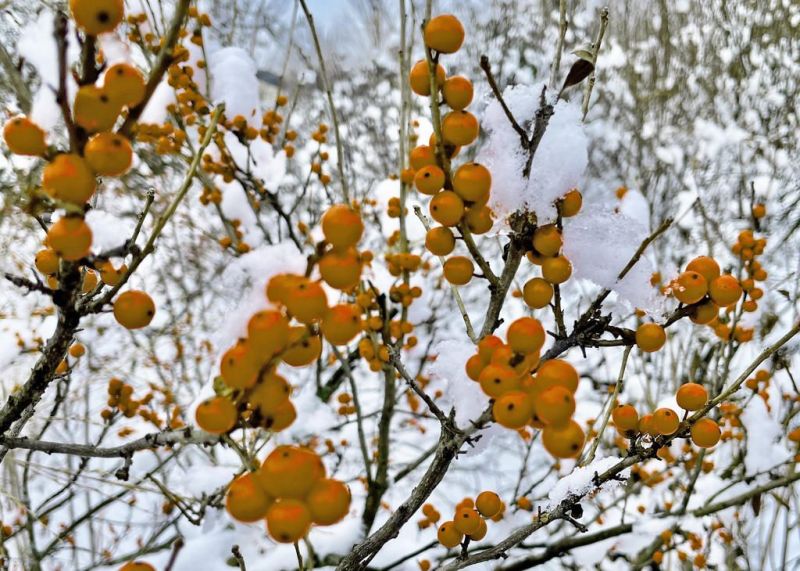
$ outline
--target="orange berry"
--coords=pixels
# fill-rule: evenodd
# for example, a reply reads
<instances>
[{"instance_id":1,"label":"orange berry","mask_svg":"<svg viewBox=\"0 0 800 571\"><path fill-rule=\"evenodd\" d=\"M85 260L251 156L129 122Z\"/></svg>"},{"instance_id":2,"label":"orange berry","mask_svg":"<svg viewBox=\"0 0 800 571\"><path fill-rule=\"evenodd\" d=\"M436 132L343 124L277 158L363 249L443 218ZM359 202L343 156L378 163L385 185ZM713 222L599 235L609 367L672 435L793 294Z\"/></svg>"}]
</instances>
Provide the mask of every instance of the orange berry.
<instances>
[{"instance_id":1,"label":"orange berry","mask_svg":"<svg viewBox=\"0 0 800 571\"><path fill-rule=\"evenodd\" d=\"M441 191L430 200L429 209L432 218L444 226L454 226L458 224L464 213L464 204L461 198L454 191Z\"/></svg>"},{"instance_id":2,"label":"orange berry","mask_svg":"<svg viewBox=\"0 0 800 571\"><path fill-rule=\"evenodd\" d=\"M477 530L469 534L468 535L472 541L480 541L485 537L488 532L488 527L486 522L483 518L479 518L479 525Z\"/></svg>"},{"instance_id":3,"label":"orange berry","mask_svg":"<svg viewBox=\"0 0 800 571\"><path fill-rule=\"evenodd\" d=\"M119 571L156 571L155 567L148 563L141 561L132 561L134 562L129 562L120 567Z\"/></svg>"},{"instance_id":4,"label":"orange berry","mask_svg":"<svg viewBox=\"0 0 800 571\"><path fill-rule=\"evenodd\" d=\"M708 324L718 317L719 308L716 303L711 300L707 300L695 306L689 316L691 321L696 324Z\"/></svg>"},{"instance_id":5,"label":"orange berry","mask_svg":"<svg viewBox=\"0 0 800 571\"><path fill-rule=\"evenodd\" d=\"M72 16L79 28L88 35L96 35L114 30L122 20L124 13L124 0L70 0L69 5Z\"/></svg>"},{"instance_id":6,"label":"orange berry","mask_svg":"<svg viewBox=\"0 0 800 571\"><path fill-rule=\"evenodd\" d=\"M474 381L480 381L480 375L482 371L486 365L482 361L479 354L473 354L467 361L465 365L465 370L469 378Z\"/></svg>"},{"instance_id":7,"label":"orange berry","mask_svg":"<svg viewBox=\"0 0 800 571\"><path fill-rule=\"evenodd\" d=\"M484 234L493 228L493 214L490 208L486 206L478 206L477 204L473 204L470 208L467 209L464 219L470 231L474 234L479 235Z\"/></svg>"},{"instance_id":8,"label":"orange berry","mask_svg":"<svg viewBox=\"0 0 800 571\"><path fill-rule=\"evenodd\" d=\"M489 335L478 341L478 353L483 363L488 364L495 351L504 345L504 344L500 338L494 335Z\"/></svg>"},{"instance_id":9,"label":"orange berry","mask_svg":"<svg viewBox=\"0 0 800 571\"><path fill-rule=\"evenodd\" d=\"M247 400L252 409L256 410L263 417L273 414L288 400L291 394L291 387L285 378L276 373L272 373L259 380L247 397Z\"/></svg>"},{"instance_id":10,"label":"orange berry","mask_svg":"<svg viewBox=\"0 0 800 571\"><path fill-rule=\"evenodd\" d=\"M437 256L445 256L450 254L455 248L455 238L452 231L449 228L442 226L432 228L426 233L425 246L431 253Z\"/></svg>"},{"instance_id":11,"label":"orange berry","mask_svg":"<svg viewBox=\"0 0 800 571\"><path fill-rule=\"evenodd\" d=\"M435 165L427 165L417 171L414 178L414 184L418 191L427 195L435 195L443 188L445 180L445 175L442 169Z\"/></svg>"},{"instance_id":12,"label":"orange berry","mask_svg":"<svg viewBox=\"0 0 800 571\"><path fill-rule=\"evenodd\" d=\"M491 186L491 172L484 166L475 162L463 164L457 169L453 175L453 189L463 200L471 202L480 201L484 196L488 196Z\"/></svg>"},{"instance_id":13,"label":"orange berry","mask_svg":"<svg viewBox=\"0 0 800 571\"><path fill-rule=\"evenodd\" d=\"M680 422L678 415L671 408L659 408L652 414L652 424L653 428L658 434L665 435L670 435L676 432L678 429Z\"/></svg>"},{"instance_id":14,"label":"orange berry","mask_svg":"<svg viewBox=\"0 0 800 571\"><path fill-rule=\"evenodd\" d=\"M342 520L348 513L351 500L350 490L343 482L332 479L322 479L315 483L306 499L314 523L320 525L332 525Z\"/></svg>"},{"instance_id":15,"label":"orange berry","mask_svg":"<svg viewBox=\"0 0 800 571\"><path fill-rule=\"evenodd\" d=\"M498 494L492 491L484 491L478 495L475 501L475 506L483 517L491 518L498 514L502 509L502 502Z\"/></svg>"},{"instance_id":16,"label":"orange berry","mask_svg":"<svg viewBox=\"0 0 800 571\"><path fill-rule=\"evenodd\" d=\"M636 409L632 405L626 404L628 405L619 405L614 408L612 412L612 418L617 429L623 434L629 431L633 431L637 430L639 419Z\"/></svg>"},{"instance_id":17,"label":"orange berry","mask_svg":"<svg viewBox=\"0 0 800 571\"><path fill-rule=\"evenodd\" d=\"M418 95L423 96L429 96L431 92L430 87L429 67L426 60L418 60L411 69L409 75L409 81L412 91ZM436 83L439 88L445 83L446 75L445 69L441 64L437 64L436 71Z\"/></svg>"},{"instance_id":18,"label":"orange berry","mask_svg":"<svg viewBox=\"0 0 800 571\"><path fill-rule=\"evenodd\" d=\"M332 250L323 255L318 264L321 277L328 285L336 289L343 290L349 290L356 286L360 279L362 268L362 263L355 248L351 248L344 250Z\"/></svg>"},{"instance_id":19,"label":"orange berry","mask_svg":"<svg viewBox=\"0 0 800 571\"><path fill-rule=\"evenodd\" d=\"M705 279L700 273L693 271L685 271L678 276L672 285L672 292L675 298L682 303L689 305L699 302L706 294L708 290L708 285Z\"/></svg>"},{"instance_id":20,"label":"orange berry","mask_svg":"<svg viewBox=\"0 0 800 571\"><path fill-rule=\"evenodd\" d=\"M572 273L572 265L565 256L557 256L543 259L541 265L543 278L551 284L560 284L566 282L570 277Z\"/></svg>"},{"instance_id":21,"label":"orange berry","mask_svg":"<svg viewBox=\"0 0 800 571\"><path fill-rule=\"evenodd\" d=\"M115 301L113 305L113 310L115 318L119 324L128 329L137 329L145 327L151 322L156 310L155 305L152 299L147 293L137 290L130 290L120 294Z\"/></svg>"},{"instance_id":22,"label":"orange berry","mask_svg":"<svg viewBox=\"0 0 800 571\"><path fill-rule=\"evenodd\" d=\"M464 256L452 256L446 260L443 266L443 271L445 279L452 284L457 285L466 285L471 279L474 272L474 266L472 261L468 258Z\"/></svg>"},{"instance_id":23,"label":"orange berry","mask_svg":"<svg viewBox=\"0 0 800 571\"><path fill-rule=\"evenodd\" d=\"M59 258L55 251L49 248L38 251L35 257L34 263L38 271L45 275L49 275L57 273L59 269Z\"/></svg>"},{"instance_id":24,"label":"orange berry","mask_svg":"<svg viewBox=\"0 0 800 571\"><path fill-rule=\"evenodd\" d=\"M330 207L323 216L321 221L323 233L326 239L334 248L341 249L346 249L356 245L363 234L364 226L360 215L347 205L342 204L338 204Z\"/></svg>"},{"instance_id":25,"label":"orange berry","mask_svg":"<svg viewBox=\"0 0 800 571\"><path fill-rule=\"evenodd\" d=\"M325 339L330 343L334 345L345 345L351 341L361 330L361 320L360 311L357 305L347 304L340 304L330 308L321 321L320 329Z\"/></svg>"},{"instance_id":26,"label":"orange berry","mask_svg":"<svg viewBox=\"0 0 800 571\"><path fill-rule=\"evenodd\" d=\"M505 394L520 389L520 384L519 375L511 368L505 365L493 364L489 364L480 372L479 382L484 393L493 398L497 398Z\"/></svg>"},{"instance_id":27,"label":"orange berry","mask_svg":"<svg viewBox=\"0 0 800 571\"><path fill-rule=\"evenodd\" d=\"M61 218L49 228L47 235L47 244L62 258L67 261L76 261L90 254L92 241L92 231L81 217L66 216Z\"/></svg>"},{"instance_id":28,"label":"orange berry","mask_svg":"<svg viewBox=\"0 0 800 571\"><path fill-rule=\"evenodd\" d=\"M91 169L99 175L116 177L125 174L131 166L133 153L130 141L121 135L107 132L94 135L87 143L84 149L84 156Z\"/></svg>"},{"instance_id":29,"label":"orange berry","mask_svg":"<svg viewBox=\"0 0 800 571\"><path fill-rule=\"evenodd\" d=\"M462 506L457 508L453 519L456 529L463 534L470 534L479 531L481 518L479 513L472 506Z\"/></svg>"},{"instance_id":30,"label":"orange berry","mask_svg":"<svg viewBox=\"0 0 800 571\"><path fill-rule=\"evenodd\" d=\"M712 281L709 286L709 293L713 301L723 308L734 304L738 301L742 294L742 289L737 279L731 275L727 274L720 276Z\"/></svg>"},{"instance_id":31,"label":"orange berry","mask_svg":"<svg viewBox=\"0 0 800 571\"><path fill-rule=\"evenodd\" d=\"M104 76L103 88L111 99L121 106L134 107L143 101L146 95L146 84L143 75L134 67L125 63L120 63L112 66L107 70Z\"/></svg>"},{"instance_id":32,"label":"orange berry","mask_svg":"<svg viewBox=\"0 0 800 571\"><path fill-rule=\"evenodd\" d=\"M706 417L698 420L691 428L691 438L693 443L697 446L703 448L710 448L716 445L720 441L721 433L718 423L711 419Z\"/></svg>"},{"instance_id":33,"label":"orange berry","mask_svg":"<svg viewBox=\"0 0 800 571\"><path fill-rule=\"evenodd\" d=\"M282 498L274 502L269 508L266 514L266 521L269 534L274 540L280 543L294 543L305 537L309 530L312 522L312 517L308 506L298 499Z\"/></svg>"},{"instance_id":34,"label":"orange berry","mask_svg":"<svg viewBox=\"0 0 800 571\"><path fill-rule=\"evenodd\" d=\"M235 479L231 484L226 495L226 509L231 516L238 521L246 523L252 523L264 518L270 506L274 500L267 494L253 473L247 473Z\"/></svg>"},{"instance_id":35,"label":"orange berry","mask_svg":"<svg viewBox=\"0 0 800 571\"><path fill-rule=\"evenodd\" d=\"M86 350L84 345L80 343L74 343L69 349L69 355L75 358L79 358L83 356Z\"/></svg>"},{"instance_id":36,"label":"orange berry","mask_svg":"<svg viewBox=\"0 0 800 571\"><path fill-rule=\"evenodd\" d=\"M199 427L205 431L214 434L223 434L228 432L233 429L236 424L238 416L235 405L227 398L221 396L217 396L206 400L199 404L195 413L195 419Z\"/></svg>"},{"instance_id":37,"label":"orange berry","mask_svg":"<svg viewBox=\"0 0 800 571\"><path fill-rule=\"evenodd\" d=\"M523 317L512 322L507 331L507 341L513 351L519 353L528 354L537 353L543 346L545 339L545 334L544 329L538 320L530 317Z\"/></svg>"},{"instance_id":38,"label":"orange berry","mask_svg":"<svg viewBox=\"0 0 800 571\"><path fill-rule=\"evenodd\" d=\"M451 14L443 14L433 18L425 25L424 32L424 41L426 46L433 50L443 53L448 54L456 52L461 46L463 42L465 34L464 29L460 21L456 17Z\"/></svg>"},{"instance_id":39,"label":"orange berry","mask_svg":"<svg viewBox=\"0 0 800 571\"><path fill-rule=\"evenodd\" d=\"M82 206L89 200L96 190L96 179L87 161L77 154L59 154L49 163L45 167L43 171L42 188L51 198L62 201Z\"/></svg>"},{"instance_id":40,"label":"orange berry","mask_svg":"<svg viewBox=\"0 0 800 571\"><path fill-rule=\"evenodd\" d=\"M704 407L708 399L708 392L702 385L695 383L686 383L679 388L676 394L677 403L683 410L694 411L699 410Z\"/></svg>"},{"instance_id":41,"label":"orange berry","mask_svg":"<svg viewBox=\"0 0 800 571\"><path fill-rule=\"evenodd\" d=\"M299 367L308 365L320 357L322 348L321 340L319 336L310 334L304 325L290 328L287 347L281 355L282 360L286 363L292 366Z\"/></svg>"},{"instance_id":42,"label":"orange berry","mask_svg":"<svg viewBox=\"0 0 800 571\"><path fill-rule=\"evenodd\" d=\"M533 245L537 252L543 256L547 257L556 256L561 248L563 242L561 233L555 224L548 224L536 228L533 237Z\"/></svg>"},{"instance_id":43,"label":"orange berry","mask_svg":"<svg viewBox=\"0 0 800 571\"><path fill-rule=\"evenodd\" d=\"M523 299L528 306L535 309L545 308L550 302L553 295L553 288L551 284L542 278L533 278L526 282L523 288Z\"/></svg>"},{"instance_id":44,"label":"orange berry","mask_svg":"<svg viewBox=\"0 0 800 571\"><path fill-rule=\"evenodd\" d=\"M473 98L473 86L471 81L465 77L461 76L452 76L445 81L442 88L442 91L446 104L455 110L463 110L470 104Z\"/></svg>"},{"instance_id":45,"label":"orange berry","mask_svg":"<svg viewBox=\"0 0 800 571\"><path fill-rule=\"evenodd\" d=\"M635 334L636 344L643 352L655 352L662 348L666 341L666 333L663 327L655 323L644 323L638 327Z\"/></svg>"},{"instance_id":46,"label":"orange berry","mask_svg":"<svg viewBox=\"0 0 800 571\"><path fill-rule=\"evenodd\" d=\"M562 426L571 418L575 411L576 405L574 397L571 391L562 386L551 386L537 395L534 400L534 405L537 417L542 422L548 425Z\"/></svg>"},{"instance_id":47,"label":"orange berry","mask_svg":"<svg viewBox=\"0 0 800 571\"><path fill-rule=\"evenodd\" d=\"M463 539L463 533L457 529L455 522L451 521L446 521L437 529L437 538L440 544L449 549L453 548L459 545Z\"/></svg>"},{"instance_id":48,"label":"orange berry","mask_svg":"<svg viewBox=\"0 0 800 571\"><path fill-rule=\"evenodd\" d=\"M795 443L800 442L800 427L799 427L790 431L787 436L788 440Z\"/></svg>"},{"instance_id":49,"label":"orange berry","mask_svg":"<svg viewBox=\"0 0 800 571\"><path fill-rule=\"evenodd\" d=\"M278 447L270 453L264 461L258 474L263 486L270 495L277 498L305 498L316 483L325 477L325 468L319 456L309 449L285 445Z\"/></svg>"},{"instance_id":50,"label":"orange berry","mask_svg":"<svg viewBox=\"0 0 800 571\"><path fill-rule=\"evenodd\" d=\"M571 217L576 215L580 210L582 206L582 195L577 189L573 189L566 194L560 201L559 208L562 217Z\"/></svg>"},{"instance_id":51,"label":"orange berry","mask_svg":"<svg viewBox=\"0 0 800 571\"><path fill-rule=\"evenodd\" d=\"M73 115L75 123L86 131L91 133L103 131L110 131L114 126L121 110L121 106L107 95L104 90L93 85L86 85L79 88L73 104Z\"/></svg>"},{"instance_id":52,"label":"orange berry","mask_svg":"<svg viewBox=\"0 0 800 571\"><path fill-rule=\"evenodd\" d=\"M762 203L758 203L752 206L752 214L754 218L758 219L762 218L766 216L766 206Z\"/></svg>"},{"instance_id":53,"label":"orange berry","mask_svg":"<svg viewBox=\"0 0 800 571\"><path fill-rule=\"evenodd\" d=\"M11 119L6 123L3 130L3 134L6 144L11 152L18 155L39 156L44 155L47 151L47 145L45 139L45 132L34 122L24 116L19 116Z\"/></svg>"},{"instance_id":54,"label":"orange berry","mask_svg":"<svg viewBox=\"0 0 800 571\"><path fill-rule=\"evenodd\" d=\"M320 284L304 278L289 292L286 298L285 303L287 309L296 319L302 323L307 324L315 322L323 318L328 308L327 301L327 297L324 290Z\"/></svg>"},{"instance_id":55,"label":"orange berry","mask_svg":"<svg viewBox=\"0 0 800 571\"><path fill-rule=\"evenodd\" d=\"M706 256L699 256L690 261L686 266L686 270L697 272L705 278L707 284L709 284L720 275L720 268L717 262L713 258Z\"/></svg>"},{"instance_id":56,"label":"orange berry","mask_svg":"<svg viewBox=\"0 0 800 571\"><path fill-rule=\"evenodd\" d=\"M437 164L436 160L435 151L433 147L425 145L420 145L411 150L409 154L409 159L412 169L419 170L427 166Z\"/></svg>"},{"instance_id":57,"label":"orange berry","mask_svg":"<svg viewBox=\"0 0 800 571\"><path fill-rule=\"evenodd\" d=\"M553 386L561 386L567 389L574 394L577 390L579 383L579 376L577 370L568 362L562 359L550 359L541 363L537 371L536 378L536 382L539 388L543 390Z\"/></svg>"},{"instance_id":58,"label":"orange berry","mask_svg":"<svg viewBox=\"0 0 800 571\"><path fill-rule=\"evenodd\" d=\"M448 113L443 117L441 127L442 135L444 142L451 145L460 146L469 145L477 139L479 132L479 123L475 116L465 110L459 111L452 111Z\"/></svg>"},{"instance_id":59,"label":"orange berry","mask_svg":"<svg viewBox=\"0 0 800 571\"><path fill-rule=\"evenodd\" d=\"M220 372L226 385L234 389L244 389L253 387L258 379L259 368L257 361L251 353L248 343L243 340L242 339L224 353L220 361Z\"/></svg>"},{"instance_id":60,"label":"orange berry","mask_svg":"<svg viewBox=\"0 0 800 571\"><path fill-rule=\"evenodd\" d=\"M266 429L275 432L279 432L291 426L297 416L296 410L291 401L287 398L283 403L276 407L274 411L267 413L261 421L260 425Z\"/></svg>"},{"instance_id":61,"label":"orange berry","mask_svg":"<svg viewBox=\"0 0 800 571\"><path fill-rule=\"evenodd\" d=\"M289 323L287 318L280 312L276 310L263 310L253 314L248 323L248 336L249 344L254 353L260 356L259 361L265 361L285 348L289 332Z\"/></svg>"},{"instance_id":62,"label":"orange berry","mask_svg":"<svg viewBox=\"0 0 800 571\"><path fill-rule=\"evenodd\" d=\"M542 430L542 442L548 453L557 458L565 459L577 457L583 447L585 438L584 433L580 426L573 420L571 420L563 426L549 425Z\"/></svg>"},{"instance_id":63,"label":"orange berry","mask_svg":"<svg viewBox=\"0 0 800 571\"><path fill-rule=\"evenodd\" d=\"M504 393L494 402L492 411L495 421L503 427L511 429L519 429L523 427L530 421L533 410L533 406L530 398L528 394L518 390Z\"/></svg>"}]
</instances>

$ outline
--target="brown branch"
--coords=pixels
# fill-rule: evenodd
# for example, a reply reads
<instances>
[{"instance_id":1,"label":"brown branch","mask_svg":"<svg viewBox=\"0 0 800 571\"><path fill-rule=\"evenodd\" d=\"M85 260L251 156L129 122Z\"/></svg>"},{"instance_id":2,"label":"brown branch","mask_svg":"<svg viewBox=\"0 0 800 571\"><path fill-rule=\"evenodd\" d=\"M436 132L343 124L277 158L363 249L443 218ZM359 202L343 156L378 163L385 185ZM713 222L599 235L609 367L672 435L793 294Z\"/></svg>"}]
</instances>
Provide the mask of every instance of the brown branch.
<instances>
[{"instance_id":1,"label":"brown branch","mask_svg":"<svg viewBox=\"0 0 800 571\"><path fill-rule=\"evenodd\" d=\"M530 145L527 132L520 126L504 99L491 70L491 66L487 55L481 55L480 60L480 66L486 76L487 81L495 97L498 101L502 109L515 131L519 134L521 141L521 146L525 149L529 149Z\"/></svg>"}]
</instances>

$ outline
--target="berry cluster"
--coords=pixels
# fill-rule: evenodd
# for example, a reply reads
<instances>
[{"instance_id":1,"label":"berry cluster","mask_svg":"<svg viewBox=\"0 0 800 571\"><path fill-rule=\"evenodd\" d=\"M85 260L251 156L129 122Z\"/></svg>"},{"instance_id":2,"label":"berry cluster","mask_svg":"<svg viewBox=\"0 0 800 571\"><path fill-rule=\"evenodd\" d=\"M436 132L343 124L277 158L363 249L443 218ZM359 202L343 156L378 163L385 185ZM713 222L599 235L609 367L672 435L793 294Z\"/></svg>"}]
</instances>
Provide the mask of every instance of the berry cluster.
<instances>
[{"instance_id":1,"label":"berry cluster","mask_svg":"<svg viewBox=\"0 0 800 571\"><path fill-rule=\"evenodd\" d=\"M483 491L475 499L465 498L455 507L453 519L442 523L437 529L437 538L440 544L449 549L456 547L462 543L466 538L476 541L483 539L488 532L487 520L499 521L502 517L505 509L505 505L497 494L491 491ZM429 521L437 522L440 514L431 506L427 506L423 510Z\"/></svg>"}]
</instances>

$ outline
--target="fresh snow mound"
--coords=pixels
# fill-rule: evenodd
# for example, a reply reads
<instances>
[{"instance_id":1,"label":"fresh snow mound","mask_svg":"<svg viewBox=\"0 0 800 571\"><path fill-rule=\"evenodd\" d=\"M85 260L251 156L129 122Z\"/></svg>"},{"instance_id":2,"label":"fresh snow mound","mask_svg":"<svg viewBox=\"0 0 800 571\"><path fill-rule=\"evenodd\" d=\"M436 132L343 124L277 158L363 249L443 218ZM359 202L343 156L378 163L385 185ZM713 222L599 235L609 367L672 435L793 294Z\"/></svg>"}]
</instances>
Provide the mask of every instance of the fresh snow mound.
<instances>
[{"instance_id":1,"label":"fresh snow mound","mask_svg":"<svg viewBox=\"0 0 800 571\"><path fill-rule=\"evenodd\" d=\"M448 340L437 343L433 348L431 354L436 356L436 360L432 364L430 368L431 377L443 381L445 385L440 407L446 414L451 407L455 408L455 420L458 426L462 426L479 416L488 403L488 399L481 389L479 384L471 380L466 374L465 368L466 362L475 352L475 346L469 341Z\"/></svg>"},{"instance_id":2,"label":"fresh snow mound","mask_svg":"<svg viewBox=\"0 0 800 571\"><path fill-rule=\"evenodd\" d=\"M791 456L788 450L779 442L784 433L783 428L777 420L771 416L762 398L753 398L741 414L740 419L746 430L747 442L744 460L747 474L753 474L766 471L788 460Z\"/></svg>"},{"instance_id":3,"label":"fresh snow mound","mask_svg":"<svg viewBox=\"0 0 800 571\"><path fill-rule=\"evenodd\" d=\"M564 101L558 102L533 159L530 176L526 181L522 174L527 159L519 136L510 123L498 101L494 100L488 105L482 124L489 134L488 140L476 160L491 169L493 179L491 205L497 216L504 217L520 209L527 209L535 212L541 223L553 220L558 215L553 203L573 188L579 186L588 163L588 140L581 122L581 112L578 104ZM533 86L520 85L508 87L502 96L519 124L526 125L533 119L538 108L544 84L540 83Z\"/></svg>"},{"instance_id":4,"label":"fresh snow mound","mask_svg":"<svg viewBox=\"0 0 800 571\"><path fill-rule=\"evenodd\" d=\"M654 269L646 256L642 256L621 281L616 278L628 263L649 233L646 227L639 222L608 208L597 207L583 211L573 218L566 219L563 232L563 252L573 265L573 274L576 278L589 280L602 287L611 290L634 307L653 313L659 312L664 300L649 282Z\"/></svg>"},{"instance_id":5,"label":"fresh snow mound","mask_svg":"<svg viewBox=\"0 0 800 571\"><path fill-rule=\"evenodd\" d=\"M255 63L245 50L237 47L226 47L213 52L209 57L209 68L211 79L211 97L216 102L224 102L226 106L225 112L227 117L232 118L238 115L245 117L250 125L255 127L259 125L259 85L256 74L257 69Z\"/></svg>"},{"instance_id":6,"label":"fresh snow mound","mask_svg":"<svg viewBox=\"0 0 800 571\"><path fill-rule=\"evenodd\" d=\"M608 457L599 459L584 467L575 468L572 472L555 483L548 496L549 506L554 507L558 505L570 495L582 495L590 491L594 486L593 480L595 473L601 474L622 460L620 457ZM624 478L627 477L627 468L619 475ZM606 489L607 488L618 482L613 481L605 484Z\"/></svg>"}]
</instances>

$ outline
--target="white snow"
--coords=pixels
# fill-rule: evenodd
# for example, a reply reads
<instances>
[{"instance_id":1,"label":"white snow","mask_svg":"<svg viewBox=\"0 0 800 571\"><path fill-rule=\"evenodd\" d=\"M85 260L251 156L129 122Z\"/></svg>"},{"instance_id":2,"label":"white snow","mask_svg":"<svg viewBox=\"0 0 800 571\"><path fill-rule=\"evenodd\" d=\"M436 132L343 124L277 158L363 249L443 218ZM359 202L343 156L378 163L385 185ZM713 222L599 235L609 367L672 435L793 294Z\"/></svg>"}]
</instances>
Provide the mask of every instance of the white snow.
<instances>
[{"instance_id":1,"label":"white snow","mask_svg":"<svg viewBox=\"0 0 800 571\"><path fill-rule=\"evenodd\" d=\"M571 189L579 186L588 162L588 140L581 123L581 112L578 103L561 101L556 104L554 112L534 156L529 177L526 181L522 174L526 163L526 154L521 146L520 136L513 128L498 101L494 100L488 105L481 125L490 134L486 143L478 155L477 161L486 165L492 172L493 181L490 205L499 217L507 216L517 210L526 208L536 213L541 223L554 219L557 213L553 203ZM538 108L543 84L537 84L532 86L518 85L505 89L503 96L509 108L519 124L526 124L533 119Z\"/></svg>"},{"instance_id":2,"label":"white snow","mask_svg":"<svg viewBox=\"0 0 800 571\"><path fill-rule=\"evenodd\" d=\"M664 299L649 282L654 270L646 255L641 257L621 281L616 278L628 263L649 233L647 227L621 213L602 207L582 210L576 217L565 220L563 235L563 253L572 262L574 278L587 279L604 288L610 289L633 306L654 313L660 311Z\"/></svg>"},{"instance_id":3,"label":"white snow","mask_svg":"<svg viewBox=\"0 0 800 571\"><path fill-rule=\"evenodd\" d=\"M763 400L759 397L754 397L742 412L740 419L746 430L747 440L744 463L748 474L752 474L768 470L792 457L781 441L784 431L780 423L769 413Z\"/></svg>"},{"instance_id":4,"label":"white snow","mask_svg":"<svg viewBox=\"0 0 800 571\"><path fill-rule=\"evenodd\" d=\"M214 102L224 102L226 106L226 116L230 119L238 115L245 117L250 125L256 127L260 125L259 100L259 84L256 75L256 65L247 52L241 48L235 47L226 47L209 54L209 69L211 80L211 96Z\"/></svg>"},{"instance_id":5,"label":"white snow","mask_svg":"<svg viewBox=\"0 0 800 571\"><path fill-rule=\"evenodd\" d=\"M582 495L592 490L595 486L593 482L594 475L603 473L622 460L622 458L612 456L595 460L587 466L575 468L569 475L563 477L557 481L550 491L548 497L548 506L555 507L570 495ZM613 480L603 485L604 489L608 489L620 483ZM629 471L627 468L619 474L621 478L626 478Z\"/></svg>"},{"instance_id":6,"label":"white snow","mask_svg":"<svg viewBox=\"0 0 800 571\"><path fill-rule=\"evenodd\" d=\"M448 340L437 343L432 349L431 354L437 356L430 368L431 379L438 379L446 383L443 391L444 395L440 404L443 411L448 412L451 407L455 408L455 419L457 424L461 426L478 417L488 404L488 399L481 389L479 384L468 377L465 370L466 361L477 351L475 347L470 341L454 340Z\"/></svg>"}]
</instances>

